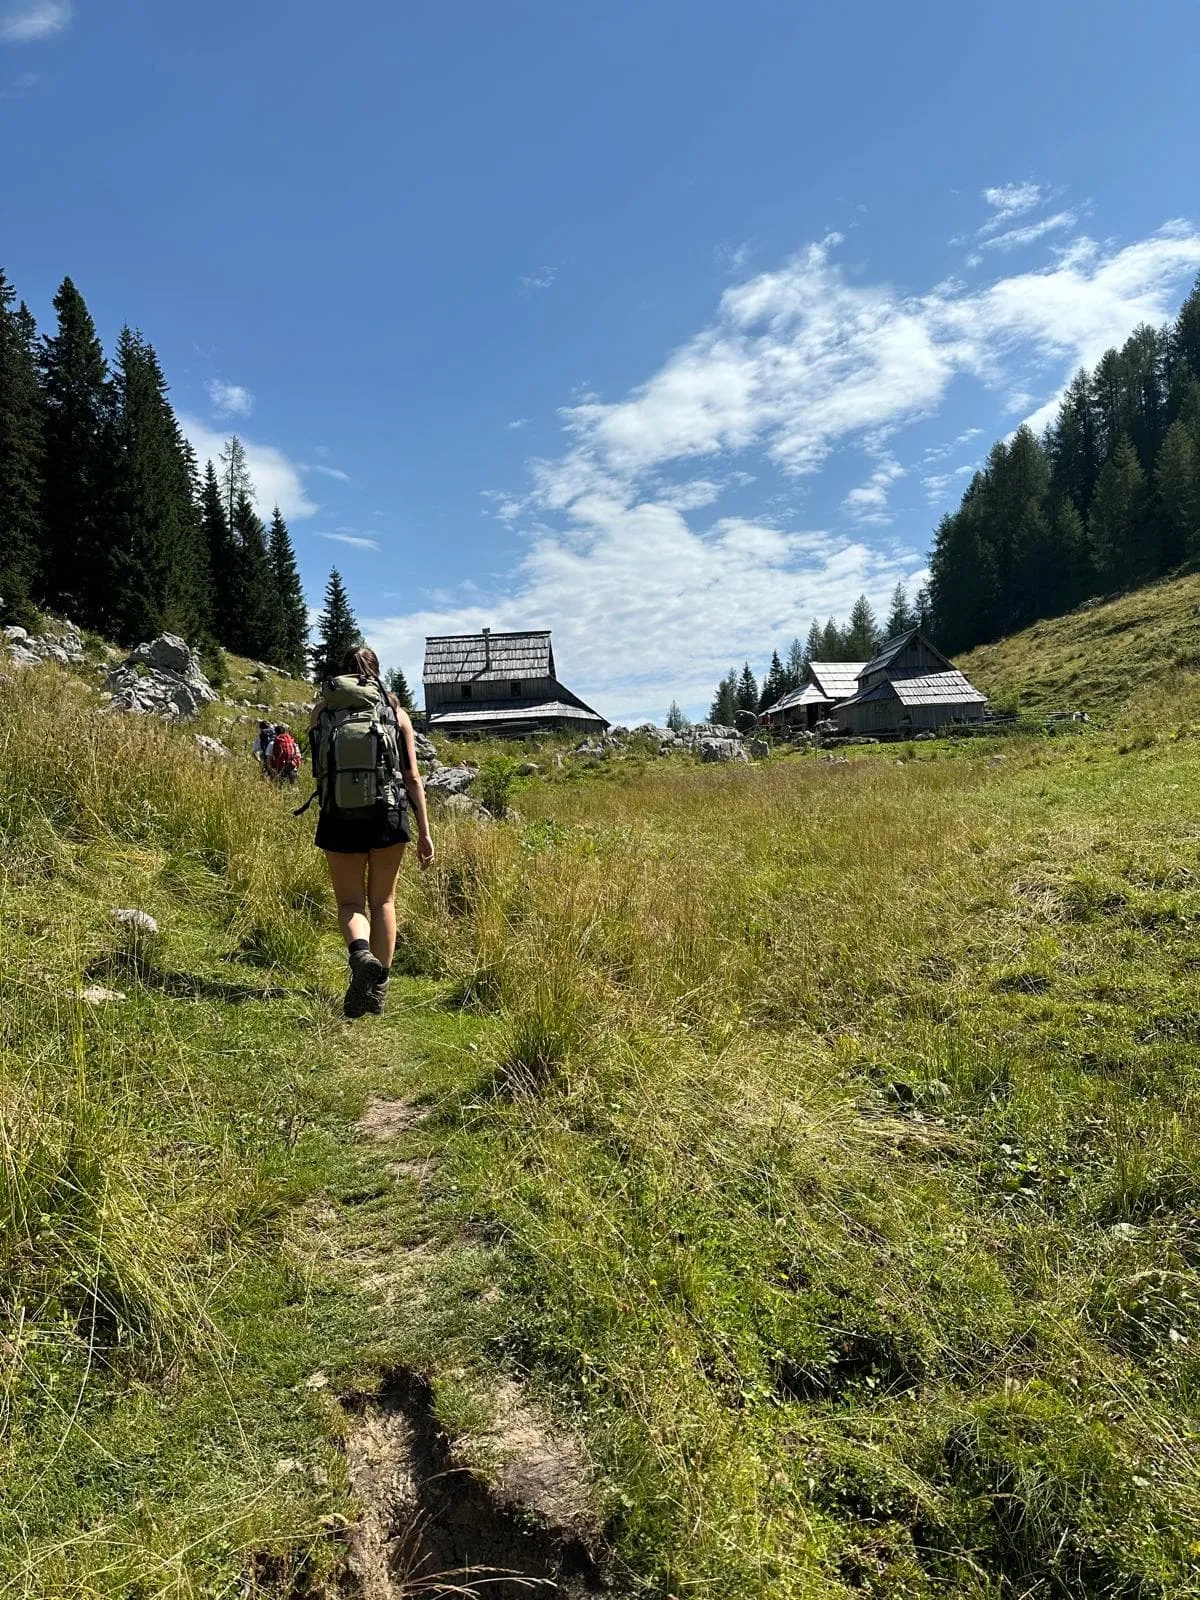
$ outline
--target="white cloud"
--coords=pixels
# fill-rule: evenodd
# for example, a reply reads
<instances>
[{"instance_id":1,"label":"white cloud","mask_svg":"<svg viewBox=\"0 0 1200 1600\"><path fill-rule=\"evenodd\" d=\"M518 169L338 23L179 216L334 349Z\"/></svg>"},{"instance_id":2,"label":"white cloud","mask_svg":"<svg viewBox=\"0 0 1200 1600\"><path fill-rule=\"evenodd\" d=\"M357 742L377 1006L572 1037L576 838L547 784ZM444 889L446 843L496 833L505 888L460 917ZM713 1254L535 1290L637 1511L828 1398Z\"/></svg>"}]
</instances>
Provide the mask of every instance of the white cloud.
<instances>
[{"instance_id":1,"label":"white cloud","mask_svg":"<svg viewBox=\"0 0 1200 1600\"><path fill-rule=\"evenodd\" d=\"M528 275L522 275L518 281L523 293L527 294L534 291L548 289L554 282L557 276L558 268L552 264L540 268Z\"/></svg>"},{"instance_id":2,"label":"white cloud","mask_svg":"<svg viewBox=\"0 0 1200 1600\"><path fill-rule=\"evenodd\" d=\"M208 380L206 387L214 413L218 418L231 416L240 417L249 416L253 410L254 398L250 391L242 385L229 383L219 379Z\"/></svg>"},{"instance_id":3,"label":"white cloud","mask_svg":"<svg viewBox=\"0 0 1200 1600\"><path fill-rule=\"evenodd\" d=\"M64 30L72 20L73 7L69 0L33 0L33 3L8 7L0 12L0 42L15 44L36 42L50 37Z\"/></svg>"},{"instance_id":4,"label":"white cloud","mask_svg":"<svg viewBox=\"0 0 1200 1600\"><path fill-rule=\"evenodd\" d=\"M753 241L744 241L736 246L725 244L719 245L715 253L718 264L728 275L735 276L744 270L754 253Z\"/></svg>"},{"instance_id":5,"label":"white cloud","mask_svg":"<svg viewBox=\"0 0 1200 1600\"><path fill-rule=\"evenodd\" d=\"M306 469L313 471L340 482L351 482L351 476L343 470L319 464Z\"/></svg>"},{"instance_id":6,"label":"white cloud","mask_svg":"<svg viewBox=\"0 0 1200 1600\"><path fill-rule=\"evenodd\" d=\"M1078 220L1075 211L1065 210L1046 218L985 239L980 246L980 250L997 250L1005 252L1034 243L1049 233L1075 227ZM977 264L981 258L976 254L972 264Z\"/></svg>"},{"instance_id":7,"label":"white cloud","mask_svg":"<svg viewBox=\"0 0 1200 1600\"><path fill-rule=\"evenodd\" d=\"M381 548L376 540L370 537L338 531L339 532L317 532L315 536L333 542L337 542L356 549L363 549L377 551Z\"/></svg>"},{"instance_id":8,"label":"white cloud","mask_svg":"<svg viewBox=\"0 0 1200 1600\"><path fill-rule=\"evenodd\" d=\"M985 188L982 192L984 201L993 208L993 216L979 229L980 234L990 233L1005 225L1010 220L1034 209L1044 202L1045 195L1041 185L1030 180Z\"/></svg>"},{"instance_id":9,"label":"white cloud","mask_svg":"<svg viewBox=\"0 0 1200 1600\"><path fill-rule=\"evenodd\" d=\"M529 425L532 419L528 417L519 417L508 422L507 427L510 431L517 431L522 429Z\"/></svg>"},{"instance_id":10,"label":"white cloud","mask_svg":"<svg viewBox=\"0 0 1200 1600\"><path fill-rule=\"evenodd\" d=\"M935 504L941 500L953 486L956 494L958 494L957 481L974 473L976 468L968 463L958 467L949 472L926 476L921 480L929 501Z\"/></svg>"},{"instance_id":11,"label":"white cloud","mask_svg":"<svg viewBox=\"0 0 1200 1600\"><path fill-rule=\"evenodd\" d=\"M843 502L843 507L859 521L882 525L891 520L886 511L888 498L893 483L906 476L906 470L891 455L885 455L865 483L850 491Z\"/></svg>"},{"instance_id":12,"label":"white cloud","mask_svg":"<svg viewBox=\"0 0 1200 1600\"><path fill-rule=\"evenodd\" d=\"M1142 322L1160 323L1200 264L1200 230L1175 222L1124 248L1077 238L1048 265L970 288L952 279L915 294L841 270L832 235L778 268L729 286L709 323L629 393L613 401L586 394L562 411L566 443L561 455L531 462L531 484L523 495L489 491L488 502L523 531L524 551L509 577L486 598L462 593L414 614L375 618L372 639L408 669L419 667L422 634L459 628L552 626L564 679L609 715L661 715L672 696L698 710L731 660L760 659L819 615L844 614L861 590L882 606L896 580L921 569L921 554L892 544L876 547L786 510L765 486L759 516L714 519L698 515L722 493L731 468L765 461L787 480L814 475L835 449L862 448L875 457L871 476L848 495L845 510L857 523L886 518L888 495L905 472L893 451L898 430L937 411L956 377L971 376L1003 396L1028 380L1031 369L1058 383ZM1036 186L1010 186L992 202L997 214L1017 215L1038 202ZM978 435L971 427L939 456Z\"/></svg>"},{"instance_id":13,"label":"white cloud","mask_svg":"<svg viewBox=\"0 0 1200 1600\"><path fill-rule=\"evenodd\" d=\"M257 510L266 516L277 503L288 521L307 518L315 514L319 507L308 498L300 467L275 447L258 443L239 435L246 450L249 470L254 487ZM210 425L186 414L180 414L178 419L183 432L195 451L202 468L209 458L216 464L228 437Z\"/></svg>"}]
</instances>

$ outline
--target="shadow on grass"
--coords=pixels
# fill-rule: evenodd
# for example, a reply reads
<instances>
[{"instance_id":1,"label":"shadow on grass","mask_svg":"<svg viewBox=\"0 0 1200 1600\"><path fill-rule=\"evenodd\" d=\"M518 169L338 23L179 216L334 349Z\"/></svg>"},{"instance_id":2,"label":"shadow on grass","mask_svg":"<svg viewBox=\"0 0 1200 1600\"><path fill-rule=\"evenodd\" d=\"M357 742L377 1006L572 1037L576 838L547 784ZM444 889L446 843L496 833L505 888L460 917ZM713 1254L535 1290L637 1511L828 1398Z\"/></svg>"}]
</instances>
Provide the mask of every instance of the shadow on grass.
<instances>
[{"instance_id":1,"label":"shadow on grass","mask_svg":"<svg viewBox=\"0 0 1200 1600\"><path fill-rule=\"evenodd\" d=\"M119 952L95 963L86 971L85 978L90 982L119 978L135 981L144 988L156 990L173 998L238 1004L297 998L315 998L324 993L315 989L277 985L256 986L206 978L193 974L169 970L147 963L129 952Z\"/></svg>"}]
</instances>

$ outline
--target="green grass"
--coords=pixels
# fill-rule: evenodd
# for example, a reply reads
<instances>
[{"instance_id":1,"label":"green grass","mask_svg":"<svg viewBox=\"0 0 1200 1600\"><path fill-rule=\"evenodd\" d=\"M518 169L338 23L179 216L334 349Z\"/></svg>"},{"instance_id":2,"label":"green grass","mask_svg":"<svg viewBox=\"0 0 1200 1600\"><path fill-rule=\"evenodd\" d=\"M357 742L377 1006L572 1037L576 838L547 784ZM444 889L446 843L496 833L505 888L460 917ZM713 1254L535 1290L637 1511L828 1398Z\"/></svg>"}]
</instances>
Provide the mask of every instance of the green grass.
<instances>
[{"instance_id":1,"label":"green grass","mask_svg":"<svg viewBox=\"0 0 1200 1600\"><path fill-rule=\"evenodd\" d=\"M1194 678L1175 676L1163 720L1144 738L1137 708L1112 733L974 743L863 751L848 767L792 755L734 771L679 763L609 763L615 781L521 780L515 823L438 825L438 869L404 876L393 1016L349 1029L336 1016L339 953L317 855L282 803L246 770L193 760L186 735L94 716L83 693L49 672L0 690L3 1182L0 1225L4 1453L0 1460L0 1595L294 1595L335 1580L346 1496L336 1399L401 1363L428 1373L446 1427L476 1429L498 1375L516 1376L585 1433L609 1536L639 1593L684 1597L1180 1597L1200 1595L1200 1362L1197 920L1200 916ZM351 1126L369 1093L419 1096L429 1114L394 1146L364 1147ZM131 950L107 914L134 904L159 917L162 939ZM129 999L92 1009L76 998L87 973ZM440 1158L424 1189L389 1163Z\"/></svg>"},{"instance_id":2,"label":"green grass","mask_svg":"<svg viewBox=\"0 0 1200 1600\"><path fill-rule=\"evenodd\" d=\"M1161 721L1162 701L1176 696L1200 664L1200 574L1165 579L1111 601L1090 604L1063 617L1046 620L998 642L979 647L959 657L955 663L994 701L1018 705L1022 711L1083 710L1106 721L1137 712L1154 722Z\"/></svg>"}]
</instances>

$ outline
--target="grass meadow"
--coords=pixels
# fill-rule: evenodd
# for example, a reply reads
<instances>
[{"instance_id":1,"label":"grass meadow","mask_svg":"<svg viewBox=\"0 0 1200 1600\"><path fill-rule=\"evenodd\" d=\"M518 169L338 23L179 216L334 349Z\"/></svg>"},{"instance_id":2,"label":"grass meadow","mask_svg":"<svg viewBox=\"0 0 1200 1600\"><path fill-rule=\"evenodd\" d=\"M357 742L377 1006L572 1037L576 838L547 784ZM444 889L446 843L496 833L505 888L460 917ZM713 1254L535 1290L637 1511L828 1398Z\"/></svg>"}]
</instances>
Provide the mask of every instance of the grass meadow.
<instances>
[{"instance_id":1,"label":"grass meadow","mask_svg":"<svg viewBox=\"0 0 1200 1600\"><path fill-rule=\"evenodd\" d=\"M1071 737L878 747L845 764L788 754L732 771L672 760L608 766L609 781L519 780L509 823L445 819L434 872L404 874L392 1016L350 1028L337 1015L339 955L322 865L307 830L247 767L198 760L188 734L95 715L88 691L48 670L0 688L0 1596L351 1595L338 1571L349 1498L337 1399L404 1365L429 1377L443 1427L470 1440L501 1378L519 1380L587 1443L594 1496L628 1594L714 1600L928 1597L1179 1597L1200 1595L1200 1143L1197 1139L1200 871L1195 679L1177 669L1158 716ZM425 1114L386 1152L358 1138L353 1123L372 1093L407 1098ZM138 941L109 916L124 905L152 912L161 934ZM91 1005L79 997L90 984L126 997Z\"/></svg>"}]
</instances>

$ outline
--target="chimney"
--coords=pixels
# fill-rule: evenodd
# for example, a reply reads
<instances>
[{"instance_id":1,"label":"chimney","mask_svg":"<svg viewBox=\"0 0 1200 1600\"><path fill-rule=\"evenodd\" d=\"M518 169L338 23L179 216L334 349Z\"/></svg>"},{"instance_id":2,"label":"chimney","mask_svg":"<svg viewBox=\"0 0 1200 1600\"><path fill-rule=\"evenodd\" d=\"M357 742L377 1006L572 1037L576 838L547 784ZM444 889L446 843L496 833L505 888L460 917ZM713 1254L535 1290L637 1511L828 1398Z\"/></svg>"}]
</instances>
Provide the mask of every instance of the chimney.
<instances>
[{"instance_id":1,"label":"chimney","mask_svg":"<svg viewBox=\"0 0 1200 1600\"><path fill-rule=\"evenodd\" d=\"M490 650L490 637L491 631L490 627L484 627L482 630L484 645L484 671L490 670L491 663Z\"/></svg>"}]
</instances>

